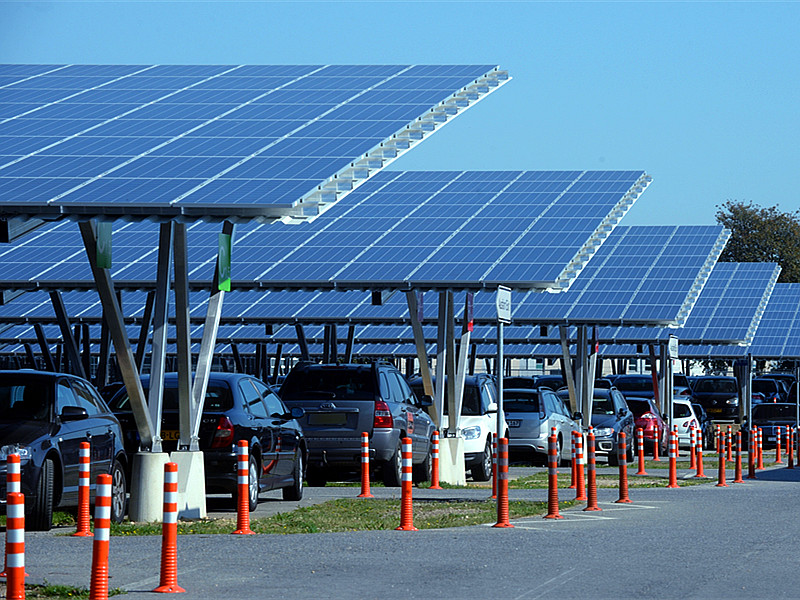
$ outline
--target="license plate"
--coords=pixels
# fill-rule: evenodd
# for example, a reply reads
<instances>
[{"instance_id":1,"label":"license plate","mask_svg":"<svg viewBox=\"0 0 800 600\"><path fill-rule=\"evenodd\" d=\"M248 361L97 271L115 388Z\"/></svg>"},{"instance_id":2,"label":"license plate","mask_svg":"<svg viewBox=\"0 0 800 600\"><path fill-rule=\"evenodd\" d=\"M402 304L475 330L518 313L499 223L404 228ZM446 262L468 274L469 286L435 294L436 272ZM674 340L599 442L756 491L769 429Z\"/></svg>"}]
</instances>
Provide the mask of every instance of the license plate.
<instances>
[{"instance_id":1,"label":"license plate","mask_svg":"<svg viewBox=\"0 0 800 600\"><path fill-rule=\"evenodd\" d=\"M521 425L521 420L513 419L509 419L511 420L507 420L509 427L520 427Z\"/></svg>"},{"instance_id":2,"label":"license plate","mask_svg":"<svg viewBox=\"0 0 800 600\"><path fill-rule=\"evenodd\" d=\"M721 413L723 409L719 408L710 408L706 410L709 413Z\"/></svg>"},{"instance_id":3,"label":"license plate","mask_svg":"<svg viewBox=\"0 0 800 600\"><path fill-rule=\"evenodd\" d=\"M773 436L769 436L766 438L768 442L774 442L776 438Z\"/></svg>"},{"instance_id":4,"label":"license plate","mask_svg":"<svg viewBox=\"0 0 800 600\"><path fill-rule=\"evenodd\" d=\"M342 413L310 413L308 416L308 424L313 426L332 425L345 425L346 421L346 415Z\"/></svg>"},{"instance_id":5,"label":"license plate","mask_svg":"<svg viewBox=\"0 0 800 600\"><path fill-rule=\"evenodd\" d=\"M163 441L178 441L180 436L178 430L167 430L161 432L161 437Z\"/></svg>"}]
</instances>

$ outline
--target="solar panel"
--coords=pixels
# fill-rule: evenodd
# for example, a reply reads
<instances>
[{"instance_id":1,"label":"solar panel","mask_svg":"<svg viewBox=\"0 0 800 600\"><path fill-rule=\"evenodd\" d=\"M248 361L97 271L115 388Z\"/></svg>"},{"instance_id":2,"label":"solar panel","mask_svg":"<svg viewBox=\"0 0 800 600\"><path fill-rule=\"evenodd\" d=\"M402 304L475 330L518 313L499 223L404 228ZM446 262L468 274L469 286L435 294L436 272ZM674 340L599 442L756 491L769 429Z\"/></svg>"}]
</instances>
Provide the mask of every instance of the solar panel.
<instances>
[{"instance_id":1,"label":"solar panel","mask_svg":"<svg viewBox=\"0 0 800 600\"><path fill-rule=\"evenodd\" d=\"M282 223L241 225L236 231L233 250L232 287L241 290L324 290L422 288L484 289L502 283L519 289L567 287L651 180L642 172L583 172L386 172L378 174L310 224L286 225ZM0 252L0 258L7 266L3 289L95 289L80 236L70 224L56 223ZM114 266L111 272L117 289L153 288L156 269L158 232L148 223L115 223L113 240ZM213 276L219 226L198 221L187 228L192 288L207 290Z\"/></svg>"},{"instance_id":2,"label":"solar panel","mask_svg":"<svg viewBox=\"0 0 800 600\"><path fill-rule=\"evenodd\" d=\"M765 310L759 326L748 352L755 358L772 359L800 359L800 283L781 283L776 285Z\"/></svg>"},{"instance_id":3,"label":"solar panel","mask_svg":"<svg viewBox=\"0 0 800 600\"><path fill-rule=\"evenodd\" d=\"M509 80L506 72L490 65L233 66L143 65L0 65L0 205L4 214L37 217L65 215L76 217L268 219L291 215L299 218L316 214L451 119Z\"/></svg>"}]
</instances>

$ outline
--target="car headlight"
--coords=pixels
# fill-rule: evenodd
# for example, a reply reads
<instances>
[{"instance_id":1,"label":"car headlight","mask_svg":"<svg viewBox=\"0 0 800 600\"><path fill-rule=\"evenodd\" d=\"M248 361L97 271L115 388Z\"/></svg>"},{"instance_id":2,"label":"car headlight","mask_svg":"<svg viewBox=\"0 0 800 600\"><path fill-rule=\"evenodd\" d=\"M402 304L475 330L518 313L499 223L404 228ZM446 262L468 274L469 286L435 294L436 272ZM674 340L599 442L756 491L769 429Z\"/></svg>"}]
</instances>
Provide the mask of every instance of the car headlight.
<instances>
[{"instance_id":1,"label":"car headlight","mask_svg":"<svg viewBox=\"0 0 800 600\"><path fill-rule=\"evenodd\" d=\"M6 461L9 454L18 454L20 457L20 464L27 462L31 457L32 453L30 448L26 446L22 446L13 444L0 447L0 460Z\"/></svg>"},{"instance_id":2,"label":"car headlight","mask_svg":"<svg viewBox=\"0 0 800 600\"><path fill-rule=\"evenodd\" d=\"M728 400L725 402L729 405L738 405L738 399L736 398L732 398Z\"/></svg>"},{"instance_id":3,"label":"car headlight","mask_svg":"<svg viewBox=\"0 0 800 600\"><path fill-rule=\"evenodd\" d=\"M472 427L468 427L461 430L462 435L465 440L470 440L479 439L481 436L481 428L478 426L474 426Z\"/></svg>"},{"instance_id":4,"label":"car headlight","mask_svg":"<svg viewBox=\"0 0 800 600\"><path fill-rule=\"evenodd\" d=\"M611 437L614 431L613 428L605 427L601 427L599 428L595 428L594 431L596 437Z\"/></svg>"}]
</instances>

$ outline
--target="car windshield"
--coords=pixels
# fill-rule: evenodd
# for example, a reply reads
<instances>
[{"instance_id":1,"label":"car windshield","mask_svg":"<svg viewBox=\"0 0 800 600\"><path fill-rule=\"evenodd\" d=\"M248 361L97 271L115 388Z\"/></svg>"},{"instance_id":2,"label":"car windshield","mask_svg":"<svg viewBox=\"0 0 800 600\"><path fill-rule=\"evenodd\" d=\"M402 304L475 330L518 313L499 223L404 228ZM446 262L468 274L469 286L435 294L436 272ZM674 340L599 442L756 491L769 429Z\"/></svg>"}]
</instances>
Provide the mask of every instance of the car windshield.
<instances>
[{"instance_id":1,"label":"car windshield","mask_svg":"<svg viewBox=\"0 0 800 600\"><path fill-rule=\"evenodd\" d=\"M540 413L539 393L522 393L509 390L504 392L504 397L503 404L505 412Z\"/></svg>"},{"instance_id":2,"label":"car windshield","mask_svg":"<svg viewBox=\"0 0 800 600\"><path fill-rule=\"evenodd\" d=\"M695 392L706 393L724 393L737 394L737 388L735 380L731 379L700 379L696 384L694 390Z\"/></svg>"},{"instance_id":3,"label":"car windshield","mask_svg":"<svg viewBox=\"0 0 800 600\"><path fill-rule=\"evenodd\" d=\"M645 377L625 378L621 377L614 380L614 386L618 389L622 391L649 392L653 392L653 385L651 377Z\"/></svg>"},{"instance_id":4,"label":"car windshield","mask_svg":"<svg viewBox=\"0 0 800 600\"><path fill-rule=\"evenodd\" d=\"M675 403L673 406L673 418L684 418L692 416L692 412L690 406L685 404L679 403Z\"/></svg>"},{"instance_id":5,"label":"car windshield","mask_svg":"<svg viewBox=\"0 0 800 600\"><path fill-rule=\"evenodd\" d=\"M281 388L281 398L285 400L299 400L311 398L321 398L357 400L374 400L375 392L371 368L337 368L327 369L323 368L298 371L288 376Z\"/></svg>"},{"instance_id":6,"label":"car windshield","mask_svg":"<svg viewBox=\"0 0 800 600\"><path fill-rule=\"evenodd\" d=\"M778 419L794 419L796 416L796 406L789 404L760 404L753 407L752 411L753 419L755 420Z\"/></svg>"},{"instance_id":7,"label":"car windshield","mask_svg":"<svg viewBox=\"0 0 800 600\"><path fill-rule=\"evenodd\" d=\"M593 414L601 414L612 415L615 413L611 397L595 395L593 399L592 408Z\"/></svg>"},{"instance_id":8,"label":"car windshield","mask_svg":"<svg viewBox=\"0 0 800 600\"><path fill-rule=\"evenodd\" d=\"M626 398L626 401L630 409L637 418L644 414L648 412L652 412L652 408L650 404L647 400L642 399L630 398Z\"/></svg>"},{"instance_id":9,"label":"car windshield","mask_svg":"<svg viewBox=\"0 0 800 600\"><path fill-rule=\"evenodd\" d=\"M17 421L36 420L49 420L49 408L52 403L50 395L50 386L39 382L21 383L0 382L0 419Z\"/></svg>"},{"instance_id":10,"label":"car windshield","mask_svg":"<svg viewBox=\"0 0 800 600\"><path fill-rule=\"evenodd\" d=\"M223 412L233 408L233 399L229 388L225 385L219 385L209 384L207 390L203 410L205 412ZM166 387L164 391L163 402L162 406L164 411L178 411L178 392L177 388ZM113 398L109 405L112 411L117 412L131 411L129 396L123 392ZM145 397L148 392L148 388L144 387Z\"/></svg>"},{"instance_id":11,"label":"car windshield","mask_svg":"<svg viewBox=\"0 0 800 600\"><path fill-rule=\"evenodd\" d=\"M508 389L512 388L521 389L534 389L538 386L534 377L504 377L503 382L504 388Z\"/></svg>"},{"instance_id":12,"label":"car windshield","mask_svg":"<svg viewBox=\"0 0 800 600\"><path fill-rule=\"evenodd\" d=\"M479 391L475 385L466 385L463 392L461 412L461 416L479 416L483 414L481 407ZM420 384L415 384L411 386L413 392L418 399L422 398L424 394L424 387ZM444 396L444 415L449 414L448 401L449 396L445 385Z\"/></svg>"},{"instance_id":13,"label":"car windshield","mask_svg":"<svg viewBox=\"0 0 800 600\"><path fill-rule=\"evenodd\" d=\"M767 379L754 379L752 382L753 387L753 391L761 393L767 393L769 394L778 392L778 385L775 380Z\"/></svg>"}]
</instances>

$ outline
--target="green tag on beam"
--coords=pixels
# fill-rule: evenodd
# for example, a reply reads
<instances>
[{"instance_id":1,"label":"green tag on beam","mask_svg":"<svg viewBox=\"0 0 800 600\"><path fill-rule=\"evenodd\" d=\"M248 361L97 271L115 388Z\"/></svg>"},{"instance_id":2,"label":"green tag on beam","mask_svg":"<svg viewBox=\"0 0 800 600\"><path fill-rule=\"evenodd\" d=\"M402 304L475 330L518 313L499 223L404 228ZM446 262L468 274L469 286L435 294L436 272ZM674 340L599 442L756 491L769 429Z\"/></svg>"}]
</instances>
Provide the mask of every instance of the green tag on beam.
<instances>
[{"instance_id":1,"label":"green tag on beam","mask_svg":"<svg viewBox=\"0 0 800 600\"><path fill-rule=\"evenodd\" d=\"M111 269L112 263L112 222L97 222L96 257L96 266L99 268Z\"/></svg>"},{"instance_id":2,"label":"green tag on beam","mask_svg":"<svg viewBox=\"0 0 800 600\"><path fill-rule=\"evenodd\" d=\"M231 291L231 252L232 236L228 234L220 233L218 239L218 270L217 274L218 278L218 289L221 291Z\"/></svg>"}]
</instances>

